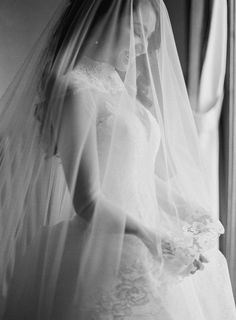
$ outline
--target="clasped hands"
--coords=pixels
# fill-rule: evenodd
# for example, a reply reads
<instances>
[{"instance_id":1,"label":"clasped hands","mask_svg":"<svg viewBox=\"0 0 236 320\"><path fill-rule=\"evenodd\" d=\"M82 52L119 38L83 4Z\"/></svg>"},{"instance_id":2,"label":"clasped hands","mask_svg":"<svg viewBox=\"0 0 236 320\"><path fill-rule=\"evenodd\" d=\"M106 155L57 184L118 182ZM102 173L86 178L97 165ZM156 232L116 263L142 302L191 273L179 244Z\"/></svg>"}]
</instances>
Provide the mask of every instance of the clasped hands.
<instances>
[{"instance_id":1,"label":"clasped hands","mask_svg":"<svg viewBox=\"0 0 236 320\"><path fill-rule=\"evenodd\" d=\"M202 254L199 254L199 255L198 259L195 258L193 262L185 269L185 274L189 274L187 273L193 274L197 271L199 270L203 270L204 268L204 264L209 262L207 258ZM161 240L162 246L161 244L162 252L162 253L165 258L166 259L170 260L174 258L175 254L175 249L171 246L170 242Z\"/></svg>"},{"instance_id":2,"label":"clasped hands","mask_svg":"<svg viewBox=\"0 0 236 320\"><path fill-rule=\"evenodd\" d=\"M175 256L175 249L172 247L170 242L162 239L158 239L158 236L153 231L142 228L142 231L140 231L139 235L138 235L153 256L154 257L158 257L159 254L157 244L159 242L161 242L161 246L162 254L166 261L167 261L171 264L171 260L174 260ZM184 274L186 275L190 275L195 273L199 270L203 270L204 268L204 264L209 262L207 258L202 254L200 254L197 260L196 257L190 264L185 267ZM184 265L184 260L183 263Z\"/></svg>"}]
</instances>

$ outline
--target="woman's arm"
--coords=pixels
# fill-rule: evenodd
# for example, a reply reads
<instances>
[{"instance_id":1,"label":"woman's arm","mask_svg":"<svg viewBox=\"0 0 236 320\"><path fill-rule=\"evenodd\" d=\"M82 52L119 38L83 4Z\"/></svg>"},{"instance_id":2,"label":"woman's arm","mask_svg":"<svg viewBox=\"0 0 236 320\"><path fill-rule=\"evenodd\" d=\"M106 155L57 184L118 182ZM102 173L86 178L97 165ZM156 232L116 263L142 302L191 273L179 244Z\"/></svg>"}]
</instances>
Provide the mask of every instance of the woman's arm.
<instances>
[{"instance_id":1,"label":"woman's arm","mask_svg":"<svg viewBox=\"0 0 236 320\"><path fill-rule=\"evenodd\" d=\"M93 100L90 95L89 90L78 91L73 86L69 86L66 93L65 99L62 106L61 119L58 139L57 144L59 155L61 159L67 184L72 196L75 212L88 221L92 218L88 216L88 211L86 211L86 215L82 213L87 207L96 202L96 198L100 188L97 148L96 129L96 107Z\"/></svg>"},{"instance_id":2,"label":"woman's arm","mask_svg":"<svg viewBox=\"0 0 236 320\"><path fill-rule=\"evenodd\" d=\"M100 194L99 166L97 150L96 121L96 106L94 101L90 94L90 90L77 91L73 86L68 88L66 96L62 108L61 121L58 140L58 150L62 163L66 180L72 196L74 208L77 214L89 223L92 218L95 208L99 201L100 210L103 210L103 214L107 213L107 223L111 223L111 230L116 229L116 224L124 218L125 224L125 233L133 234L143 239L145 233L146 245L148 242L148 233L140 223L117 206L111 203ZM150 250L154 235L150 235L150 243L149 248ZM155 250L155 243L152 244L153 250Z\"/></svg>"},{"instance_id":3,"label":"woman's arm","mask_svg":"<svg viewBox=\"0 0 236 320\"><path fill-rule=\"evenodd\" d=\"M100 193L99 166L97 150L96 121L96 106L91 96L89 90L77 91L73 88L68 88L62 109L60 129L57 144L59 155L61 159L67 183L72 196L75 212L83 219L89 223L93 216L96 206L101 209L107 225L107 229L112 233L120 229L119 221L124 221L124 232L128 234L133 234L141 239L153 256L159 256L157 244L160 240L155 232L146 228L116 205L113 204Z\"/></svg>"}]
</instances>

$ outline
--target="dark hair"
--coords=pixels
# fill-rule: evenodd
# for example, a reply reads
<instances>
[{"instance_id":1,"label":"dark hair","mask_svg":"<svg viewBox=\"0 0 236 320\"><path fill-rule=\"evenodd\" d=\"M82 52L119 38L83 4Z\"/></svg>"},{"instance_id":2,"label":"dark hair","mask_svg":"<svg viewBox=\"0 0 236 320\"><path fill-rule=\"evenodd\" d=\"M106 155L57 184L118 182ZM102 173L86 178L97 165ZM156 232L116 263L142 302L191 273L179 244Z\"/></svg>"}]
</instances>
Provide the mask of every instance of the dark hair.
<instances>
[{"instance_id":1,"label":"dark hair","mask_svg":"<svg viewBox=\"0 0 236 320\"><path fill-rule=\"evenodd\" d=\"M72 0L68 4L55 26L48 41L49 44L45 51L44 57L48 63L45 66L44 72L44 76L50 75L50 73L53 69L59 53L65 53L68 47L75 32L77 32L77 27L81 20L83 16L87 15L92 6L95 10L89 15L93 14L88 30L86 30L86 38L82 40L86 44L86 39L90 38L99 23L105 18L108 13L112 11L113 6L116 1L106 0ZM127 0L120 0L119 12L119 16L122 17L128 2ZM138 3L135 0L134 3Z\"/></svg>"},{"instance_id":2,"label":"dark hair","mask_svg":"<svg viewBox=\"0 0 236 320\"><path fill-rule=\"evenodd\" d=\"M40 135L43 141L51 150L52 146L54 151L49 152L55 154L57 150L56 144L55 129L51 121L52 112L50 103L50 99L58 73L57 66L60 65L60 61L66 56L69 47L74 35L78 29L78 25L87 14L91 23L85 33L87 37L82 41L86 44L86 38L88 41L98 25L108 14L112 13L113 6L116 5L118 0L71 0L66 6L60 17L54 26L47 41L48 45L45 49L42 55L40 64L41 74L38 86L38 91L42 102L35 107L35 118L39 121L40 129ZM119 0L119 15L121 18L129 2L130 1L125 0ZM65 74L70 66L70 61L68 61L68 65L64 67ZM82 52L83 48L82 46L79 51Z\"/></svg>"},{"instance_id":3,"label":"dark hair","mask_svg":"<svg viewBox=\"0 0 236 320\"><path fill-rule=\"evenodd\" d=\"M48 44L49 44L45 50L43 57L43 64L42 80L41 84L43 89L45 89L46 81L51 75L54 71L54 67L57 60L59 52L63 54L67 49L74 34L77 30L78 23L80 23L80 19L87 14L91 7L95 8L94 12L95 12L91 19L91 23L86 31L86 38L82 40L85 44L87 39L89 39L96 29L97 25L112 11L113 7L117 0L71 0L67 5L64 11L54 27L48 40ZM135 0L131 1L125 0L119 0L119 12L118 19L122 17L124 13L127 9L127 4L132 3L133 5L133 11L136 11L141 0ZM80 51L84 51L82 47ZM153 2L150 0L151 4Z\"/></svg>"},{"instance_id":4,"label":"dark hair","mask_svg":"<svg viewBox=\"0 0 236 320\"><path fill-rule=\"evenodd\" d=\"M118 4L118 0L72 0L67 5L53 28L48 40L48 46L46 47L41 60L41 67L42 71L39 83L39 94L41 95L43 103L36 106L35 115L40 123L40 131L43 136L43 131L53 132L52 124L50 121L50 108L49 103L51 92L58 74L57 66L60 65L60 61L66 54L75 33L78 29L78 25L85 16L88 15L90 24L86 30L83 42L86 46L86 44L92 36L100 22L109 15L114 13L113 6ZM135 12L141 0L119 0L119 10L118 19L121 19L126 11L131 9L126 6L133 4L133 9ZM69 67L75 67L70 65L71 60L65 66L64 72L66 73ZM83 44L80 48L79 52L83 54ZM78 62L79 57L75 58Z\"/></svg>"}]
</instances>

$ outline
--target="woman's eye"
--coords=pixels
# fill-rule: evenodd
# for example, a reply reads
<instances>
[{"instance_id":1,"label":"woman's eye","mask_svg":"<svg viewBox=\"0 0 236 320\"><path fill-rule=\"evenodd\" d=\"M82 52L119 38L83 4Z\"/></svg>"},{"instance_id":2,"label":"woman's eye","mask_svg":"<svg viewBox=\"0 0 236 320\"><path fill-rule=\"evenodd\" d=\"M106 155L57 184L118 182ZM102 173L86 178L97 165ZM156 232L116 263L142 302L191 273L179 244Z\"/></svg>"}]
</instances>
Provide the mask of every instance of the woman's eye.
<instances>
[{"instance_id":1,"label":"woman's eye","mask_svg":"<svg viewBox=\"0 0 236 320\"><path fill-rule=\"evenodd\" d=\"M134 31L135 35L141 38L143 37L142 30L139 30L141 29L137 27L133 29L135 30Z\"/></svg>"},{"instance_id":2,"label":"woman's eye","mask_svg":"<svg viewBox=\"0 0 236 320\"><path fill-rule=\"evenodd\" d=\"M141 38L141 33L135 30L134 32L137 37Z\"/></svg>"}]
</instances>

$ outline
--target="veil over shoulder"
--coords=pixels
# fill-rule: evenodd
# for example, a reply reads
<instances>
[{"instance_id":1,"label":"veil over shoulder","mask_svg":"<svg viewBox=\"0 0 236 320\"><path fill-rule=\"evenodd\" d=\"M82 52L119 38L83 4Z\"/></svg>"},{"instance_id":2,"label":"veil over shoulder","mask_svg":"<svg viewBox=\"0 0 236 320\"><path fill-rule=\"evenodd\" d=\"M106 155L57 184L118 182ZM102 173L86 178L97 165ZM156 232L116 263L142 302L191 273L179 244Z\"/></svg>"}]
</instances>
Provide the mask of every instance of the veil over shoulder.
<instances>
[{"instance_id":1,"label":"veil over shoulder","mask_svg":"<svg viewBox=\"0 0 236 320\"><path fill-rule=\"evenodd\" d=\"M131 314L152 301L153 308L163 315L163 319L172 319L162 301L162 293L171 285L182 282L189 276L194 260L203 254L217 247L218 237L225 231L220 222L212 218L196 130L178 58L168 14L162 0L73 0L63 1L13 82L0 101L0 244L0 279L1 289L0 310L4 319L39 319L132 319ZM145 234L153 244L151 250L148 244L143 242L139 234ZM172 257L162 248L167 244ZM148 289L152 281L152 292Z\"/></svg>"}]
</instances>

